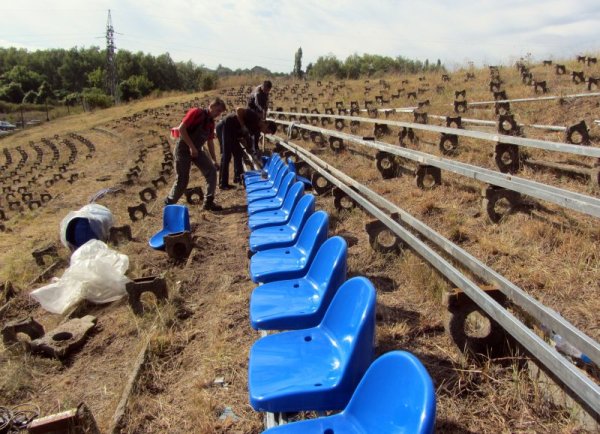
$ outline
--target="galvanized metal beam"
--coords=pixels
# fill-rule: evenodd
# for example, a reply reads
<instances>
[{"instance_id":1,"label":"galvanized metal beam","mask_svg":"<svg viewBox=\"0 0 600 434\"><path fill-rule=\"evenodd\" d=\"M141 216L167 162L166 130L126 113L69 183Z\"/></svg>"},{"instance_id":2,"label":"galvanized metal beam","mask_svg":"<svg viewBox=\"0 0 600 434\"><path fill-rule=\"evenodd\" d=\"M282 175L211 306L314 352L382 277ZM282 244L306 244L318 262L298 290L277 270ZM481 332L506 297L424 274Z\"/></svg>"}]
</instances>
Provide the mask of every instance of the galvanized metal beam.
<instances>
[{"instance_id":1,"label":"galvanized metal beam","mask_svg":"<svg viewBox=\"0 0 600 434\"><path fill-rule=\"evenodd\" d=\"M367 198L379 207L392 214L398 215L401 220L439 247L454 259L461 263L477 276L490 283L497 285L502 292L516 304L542 324L546 325L586 354L600 367L600 344L575 327L557 312L545 306L516 285L440 234L398 206L352 178L336 168L328 164L301 147L288 141L288 149L292 150L305 160L310 160L319 165L321 169L326 170Z\"/></svg>"},{"instance_id":2,"label":"galvanized metal beam","mask_svg":"<svg viewBox=\"0 0 600 434\"><path fill-rule=\"evenodd\" d=\"M279 114L323 118L342 119L362 122L383 124L432 132L449 134L483 140L510 144L572 154L596 158L600 158L600 148L587 146L574 145L556 142L491 133L446 127L381 119L366 118L353 116L314 114L287 112L270 112L271 115Z\"/></svg>"},{"instance_id":3,"label":"galvanized metal beam","mask_svg":"<svg viewBox=\"0 0 600 434\"><path fill-rule=\"evenodd\" d=\"M592 97L600 97L600 92L594 92L596 93L591 93L573 94L561 96L551 96L539 97L525 98L513 99L497 100L474 102L468 102L467 105L471 106L492 105L490 104L509 102L509 103L530 102L544 101L564 99L572 99Z\"/></svg>"},{"instance_id":4,"label":"galvanized metal beam","mask_svg":"<svg viewBox=\"0 0 600 434\"><path fill-rule=\"evenodd\" d=\"M322 133L386 152L411 160L423 165L429 165L487 183L505 188L533 197L547 201L589 215L600 217L600 199L536 182L508 174L502 173L472 165L447 159L411 149L391 145L386 143L374 141L366 141L356 136L310 125L293 123L287 121L275 120L275 122Z\"/></svg>"},{"instance_id":5,"label":"galvanized metal beam","mask_svg":"<svg viewBox=\"0 0 600 434\"><path fill-rule=\"evenodd\" d=\"M482 310L497 322L547 368L552 372L575 394L595 412L600 416L600 388L583 372L569 362L532 331L506 310L484 291L436 252L380 209L361 194L357 192L330 172L331 166L326 164L322 167L313 160L315 156L307 159L307 163L340 189L368 212L383 223L417 253L459 288L463 290ZM295 149L289 145L288 149ZM284 139L276 138L281 141Z\"/></svg>"}]
</instances>

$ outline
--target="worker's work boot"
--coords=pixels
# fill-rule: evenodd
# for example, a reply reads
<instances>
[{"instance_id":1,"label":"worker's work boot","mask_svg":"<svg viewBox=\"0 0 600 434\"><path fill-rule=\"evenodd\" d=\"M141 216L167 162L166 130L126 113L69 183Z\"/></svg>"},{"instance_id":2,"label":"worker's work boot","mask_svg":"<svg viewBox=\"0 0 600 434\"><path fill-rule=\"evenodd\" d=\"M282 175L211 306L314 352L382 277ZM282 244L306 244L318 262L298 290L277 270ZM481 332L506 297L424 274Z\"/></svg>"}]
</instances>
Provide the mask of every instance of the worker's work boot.
<instances>
[{"instance_id":1,"label":"worker's work boot","mask_svg":"<svg viewBox=\"0 0 600 434\"><path fill-rule=\"evenodd\" d=\"M223 207L215 203L214 202L214 198L212 197L207 197L205 201L203 209L209 211L222 211Z\"/></svg>"}]
</instances>

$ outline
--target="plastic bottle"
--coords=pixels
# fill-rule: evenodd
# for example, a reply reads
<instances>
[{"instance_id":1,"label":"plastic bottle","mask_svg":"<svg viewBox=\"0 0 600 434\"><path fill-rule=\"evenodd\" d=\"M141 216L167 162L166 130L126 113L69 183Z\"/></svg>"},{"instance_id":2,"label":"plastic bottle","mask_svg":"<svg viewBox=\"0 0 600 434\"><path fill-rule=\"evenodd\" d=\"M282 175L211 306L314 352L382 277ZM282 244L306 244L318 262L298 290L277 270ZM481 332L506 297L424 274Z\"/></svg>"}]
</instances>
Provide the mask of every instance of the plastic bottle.
<instances>
[{"instance_id":1,"label":"plastic bottle","mask_svg":"<svg viewBox=\"0 0 600 434\"><path fill-rule=\"evenodd\" d=\"M552 339L555 343L555 347L558 351L575 359L579 359L585 363L592 363L591 359L586 355L584 354L578 349L565 340L562 336L557 334L552 334Z\"/></svg>"},{"instance_id":2,"label":"plastic bottle","mask_svg":"<svg viewBox=\"0 0 600 434\"><path fill-rule=\"evenodd\" d=\"M542 331L555 343L555 347L557 351L574 359L580 360L588 364L592 363L591 359L585 354L571 344L567 341L560 335L553 332L549 327L542 323L541 327Z\"/></svg>"}]
</instances>

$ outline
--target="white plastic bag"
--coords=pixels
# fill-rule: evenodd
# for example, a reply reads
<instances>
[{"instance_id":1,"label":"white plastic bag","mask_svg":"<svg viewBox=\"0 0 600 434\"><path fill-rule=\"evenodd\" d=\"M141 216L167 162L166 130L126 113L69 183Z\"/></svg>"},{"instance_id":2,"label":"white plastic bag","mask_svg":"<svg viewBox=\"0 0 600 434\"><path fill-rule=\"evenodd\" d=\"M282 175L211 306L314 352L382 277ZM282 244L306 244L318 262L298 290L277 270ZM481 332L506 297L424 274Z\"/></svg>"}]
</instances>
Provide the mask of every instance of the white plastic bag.
<instances>
[{"instance_id":1,"label":"white plastic bag","mask_svg":"<svg viewBox=\"0 0 600 434\"><path fill-rule=\"evenodd\" d=\"M109 209L101 205L94 203L83 206L83 207L77 211L70 211L67 215L61 222L60 227L60 238L63 245L68 248L74 251L77 247L73 245L66 239L67 229L71 221L76 218L84 218L88 219L91 229L98 238L100 240L107 240L109 235L110 229L113 225L113 215Z\"/></svg>"},{"instance_id":2,"label":"white plastic bag","mask_svg":"<svg viewBox=\"0 0 600 434\"><path fill-rule=\"evenodd\" d=\"M63 314L81 300L85 299L94 303L105 303L117 300L126 294L125 285L129 280L125 275L129 265L128 256L117 252L111 249L104 243L98 240L90 240L72 254L69 267L60 278L55 278L53 283L32 291L31 296L40 303L43 308L53 313Z\"/></svg>"}]
</instances>

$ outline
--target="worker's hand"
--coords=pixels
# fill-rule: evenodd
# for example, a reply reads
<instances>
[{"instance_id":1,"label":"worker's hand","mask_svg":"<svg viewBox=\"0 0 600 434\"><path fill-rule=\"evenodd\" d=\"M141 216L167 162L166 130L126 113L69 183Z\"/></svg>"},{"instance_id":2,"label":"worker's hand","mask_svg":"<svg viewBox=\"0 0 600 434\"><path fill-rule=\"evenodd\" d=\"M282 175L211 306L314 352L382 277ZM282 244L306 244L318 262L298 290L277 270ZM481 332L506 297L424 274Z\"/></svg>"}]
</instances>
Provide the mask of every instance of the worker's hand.
<instances>
[{"instance_id":1,"label":"worker's hand","mask_svg":"<svg viewBox=\"0 0 600 434\"><path fill-rule=\"evenodd\" d=\"M250 133L247 127L245 126L241 128L242 135L246 136L250 134Z\"/></svg>"},{"instance_id":2,"label":"worker's hand","mask_svg":"<svg viewBox=\"0 0 600 434\"><path fill-rule=\"evenodd\" d=\"M195 146L191 146L193 147L190 147L190 154L192 159L194 159L198 157L198 150Z\"/></svg>"},{"instance_id":3,"label":"worker's hand","mask_svg":"<svg viewBox=\"0 0 600 434\"><path fill-rule=\"evenodd\" d=\"M215 169L218 171L220 170L220 164L218 162L214 161L213 161Z\"/></svg>"}]
</instances>

